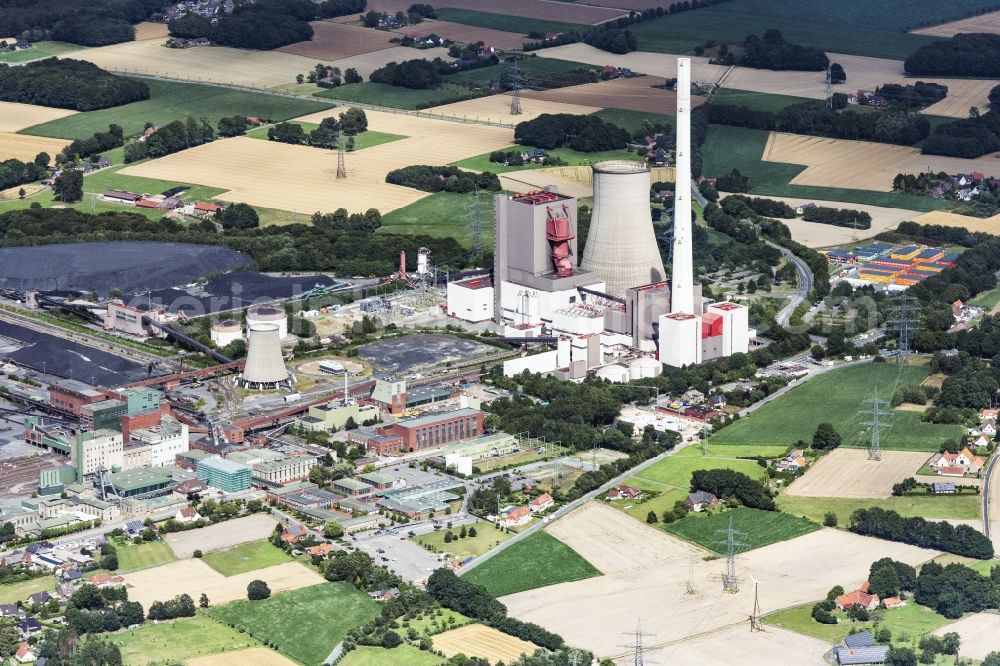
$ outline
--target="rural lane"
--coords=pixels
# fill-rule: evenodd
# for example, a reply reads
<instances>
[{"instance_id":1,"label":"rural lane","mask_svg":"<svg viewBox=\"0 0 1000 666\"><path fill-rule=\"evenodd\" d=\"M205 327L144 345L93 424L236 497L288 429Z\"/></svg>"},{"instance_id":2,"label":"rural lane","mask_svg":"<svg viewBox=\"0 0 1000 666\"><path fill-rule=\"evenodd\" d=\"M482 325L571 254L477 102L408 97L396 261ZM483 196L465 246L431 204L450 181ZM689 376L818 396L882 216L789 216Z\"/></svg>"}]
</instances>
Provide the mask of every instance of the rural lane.
<instances>
[{"instance_id":1,"label":"rural lane","mask_svg":"<svg viewBox=\"0 0 1000 666\"><path fill-rule=\"evenodd\" d=\"M769 245L779 250L784 257L794 265L797 273L799 288L788 304L776 315L776 320L779 326L785 327L797 307L806 299L813 289L814 277L807 264L788 249L769 241L765 241Z\"/></svg>"}]
</instances>

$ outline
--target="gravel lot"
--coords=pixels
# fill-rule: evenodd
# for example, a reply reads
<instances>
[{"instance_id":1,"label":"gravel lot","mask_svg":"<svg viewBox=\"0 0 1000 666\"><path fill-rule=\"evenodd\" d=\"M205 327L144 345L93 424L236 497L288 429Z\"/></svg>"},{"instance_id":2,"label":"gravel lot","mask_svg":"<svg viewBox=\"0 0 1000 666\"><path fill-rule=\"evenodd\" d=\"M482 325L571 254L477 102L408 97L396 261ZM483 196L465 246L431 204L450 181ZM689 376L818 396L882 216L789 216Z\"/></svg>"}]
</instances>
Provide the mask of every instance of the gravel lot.
<instances>
[{"instance_id":1,"label":"gravel lot","mask_svg":"<svg viewBox=\"0 0 1000 666\"><path fill-rule=\"evenodd\" d=\"M268 514L260 513L228 521L203 528L167 534L165 540L178 558L191 557L197 548L204 552L223 549L246 542L267 538L272 532L277 521Z\"/></svg>"}]
</instances>

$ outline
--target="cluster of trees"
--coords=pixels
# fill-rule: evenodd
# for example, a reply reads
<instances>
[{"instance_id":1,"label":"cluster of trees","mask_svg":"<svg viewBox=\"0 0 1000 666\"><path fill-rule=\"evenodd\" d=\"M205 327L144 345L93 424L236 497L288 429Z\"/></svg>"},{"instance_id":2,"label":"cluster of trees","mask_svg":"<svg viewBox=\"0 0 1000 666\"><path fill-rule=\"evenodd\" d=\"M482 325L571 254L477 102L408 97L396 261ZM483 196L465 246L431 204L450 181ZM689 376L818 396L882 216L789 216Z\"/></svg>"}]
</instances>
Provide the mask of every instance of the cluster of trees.
<instances>
[{"instance_id":1,"label":"cluster of trees","mask_svg":"<svg viewBox=\"0 0 1000 666\"><path fill-rule=\"evenodd\" d=\"M506 166L521 166L525 164L524 153L520 150L513 150L511 151L495 151L491 153L489 159L491 163L500 164ZM547 155L542 159L541 165L556 166L563 165L566 163L560 158Z\"/></svg>"},{"instance_id":2,"label":"cluster of trees","mask_svg":"<svg viewBox=\"0 0 1000 666\"><path fill-rule=\"evenodd\" d=\"M583 37L583 41L589 45L612 53L623 54L636 50L638 46L638 40L632 31L616 28L589 30Z\"/></svg>"},{"instance_id":3,"label":"cluster of trees","mask_svg":"<svg viewBox=\"0 0 1000 666\"><path fill-rule=\"evenodd\" d=\"M171 600L165 602L155 601L150 605L147 616L149 620L167 620L182 617L193 617L196 613L195 605L191 596L185 593L175 597Z\"/></svg>"},{"instance_id":4,"label":"cluster of trees","mask_svg":"<svg viewBox=\"0 0 1000 666\"><path fill-rule=\"evenodd\" d=\"M135 36L133 25L148 18L169 3L165 0L31 0L30 2L16 1L3 2L0 14L0 34L7 36L22 36L30 41L37 41L47 38L88 46L100 46L133 40Z\"/></svg>"},{"instance_id":5,"label":"cluster of trees","mask_svg":"<svg viewBox=\"0 0 1000 666\"><path fill-rule=\"evenodd\" d=\"M835 111L813 101L787 107L777 112L750 109L742 106L713 104L703 106L711 123L824 137L862 140L903 145L911 145L928 137L931 124L922 116L899 111L889 111L881 113L864 113L852 111Z\"/></svg>"},{"instance_id":6,"label":"cluster of trees","mask_svg":"<svg viewBox=\"0 0 1000 666\"><path fill-rule=\"evenodd\" d=\"M107 108L147 99L150 95L148 85L140 81L114 75L91 63L67 58L63 59L50 58L18 66L0 65L0 101L8 101L85 111Z\"/></svg>"},{"instance_id":7,"label":"cluster of trees","mask_svg":"<svg viewBox=\"0 0 1000 666\"><path fill-rule=\"evenodd\" d=\"M779 30L771 28L765 31L763 38L753 35L748 36L744 42L744 53L738 64L747 67L777 70L823 71L828 67L829 60L824 52L818 48L794 44L786 41Z\"/></svg>"},{"instance_id":8,"label":"cluster of trees","mask_svg":"<svg viewBox=\"0 0 1000 666\"><path fill-rule=\"evenodd\" d=\"M904 61L904 68L908 75L975 77L994 78L1000 75L1000 35L981 33L954 34L950 39L936 41L919 48Z\"/></svg>"},{"instance_id":9,"label":"cluster of trees","mask_svg":"<svg viewBox=\"0 0 1000 666\"><path fill-rule=\"evenodd\" d=\"M877 88L876 92L886 99L890 105L902 107L914 111L922 109L944 99L948 92L947 86L935 83L917 81L916 83L903 85L890 83Z\"/></svg>"},{"instance_id":10,"label":"cluster of trees","mask_svg":"<svg viewBox=\"0 0 1000 666\"><path fill-rule=\"evenodd\" d=\"M486 171L478 174L450 166L413 165L391 171L387 174L385 179L387 183L399 185L429 192L438 192L443 191L463 193L468 193L480 190L496 192L501 191L501 185L498 177L491 172Z\"/></svg>"},{"instance_id":11,"label":"cluster of trees","mask_svg":"<svg viewBox=\"0 0 1000 666\"><path fill-rule=\"evenodd\" d=\"M74 162L81 158L89 158L94 157L106 151L122 146L124 142L123 128L116 124L110 124L107 132L95 132L91 137L84 139L75 139L62 150L62 159L57 156L56 162ZM46 155L40 152L39 156ZM47 166L47 162L43 166Z\"/></svg>"},{"instance_id":12,"label":"cluster of trees","mask_svg":"<svg viewBox=\"0 0 1000 666\"><path fill-rule=\"evenodd\" d=\"M802 219L806 221L829 225L862 229L869 229L871 225L871 217L869 213L863 211L848 209L838 209L827 207L818 206L804 211Z\"/></svg>"},{"instance_id":13,"label":"cluster of trees","mask_svg":"<svg viewBox=\"0 0 1000 666\"><path fill-rule=\"evenodd\" d=\"M892 486L892 496L903 496L917 488L917 483L914 477L907 477L902 481L897 483Z\"/></svg>"},{"instance_id":14,"label":"cluster of trees","mask_svg":"<svg viewBox=\"0 0 1000 666\"><path fill-rule=\"evenodd\" d=\"M263 50L272 50L288 44L310 40L314 32L309 22L317 17L322 11L322 5L318 5L310 0L259 0L254 3L238 4L231 14L220 18L214 23L201 15L189 14L169 22L170 35L184 39L207 38L218 44L240 48ZM330 5L331 10L338 5Z\"/></svg>"},{"instance_id":15,"label":"cluster of trees","mask_svg":"<svg viewBox=\"0 0 1000 666\"><path fill-rule=\"evenodd\" d=\"M729 173L719 176L716 180L716 188L723 191L736 193L749 192L751 189L751 181L749 176L743 176L738 169L734 167Z\"/></svg>"},{"instance_id":16,"label":"cluster of trees","mask_svg":"<svg viewBox=\"0 0 1000 666\"><path fill-rule=\"evenodd\" d=\"M186 121L176 120L164 125L148 136L142 141L136 140L125 145L124 152L124 158L125 164L144 159L159 157L210 142L215 139L215 131L206 119L199 121L189 115Z\"/></svg>"},{"instance_id":17,"label":"cluster of trees","mask_svg":"<svg viewBox=\"0 0 1000 666\"><path fill-rule=\"evenodd\" d=\"M218 125L218 135L221 137L231 137L244 135L251 125L245 116L233 116L220 118Z\"/></svg>"},{"instance_id":18,"label":"cluster of trees","mask_svg":"<svg viewBox=\"0 0 1000 666\"><path fill-rule=\"evenodd\" d=\"M967 158L974 158L1000 150L1000 115L993 110L981 115L938 125L920 148L922 153Z\"/></svg>"},{"instance_id":19,"label":"cluster of trees","mask_svg":"<svg viewBox=\"0 0 1000 666\"><path fill-rule=\"evenodd\" d=\"M411 59L398 63L394 61L372 72L369 77L369 81L413 89L428 89L436 87L441 83L441 75L439 71L439 66L432 62L424 59Z\"/></svg>"},{"instance_id":20,"label":"cluster of trees","mask_svg":"<svg viewBox=\"0 0 1000 666\"><path fill-rule=\"evenodd\" d=\"M856 533L943 551L974 558L989 559L994 556L994 549L991 541L980 532L967 525L954 526L949 523L928 521L921 517L904 518L895 511L874 507L867 509L859 509L851 514L849 529Z\"/></svg>"},{"instance_id":21,"label":"cluster of trees","mask_svg":"<svg viewBox=\"0 0 1000 666\"><path fill-rule=\"evenodd\" d=\"M566 146L581 152L597 152L625 148L630 139L629 133L618 126L591 115L555 114L543 114L534 119L520 123L515 128L515 141L520 144L549 149Z\"/></svg>"},{"instance_id":22,"label":"cluster of trees","mask_svg":"<svg viewBox=\"0 0 1000 666\"><path fill-rule=\"evenodd\" d=\"M698 470L692 473L691 486L692 492L699 491L709 492L724 500L734 498L747 507L771 511L776 510L776 505L767 488L759 482L740 472L727 469L717 469L715 470Z\"/></svg>"},{"instance_id":23,"label":"cluster of trees","mask_svg":"<svg viewBox=\"0 0 1000 666\"><path fill-rule=\"evenodd\" d=\"M823 422L818 425L811 441L811 448L815 450L828 451L840 446L842 442L842 438L832 424L827 422Z\"/></svg>"},{"instance_id":24,"label":"cluster of trees","mask_svg":"<svg viewBox=\"0 0 1000 666\"><path fill-rule=\"evenodd\" d=\"M367 120L364 115L364 111L360 109L352 109L340 114L340 120L333 117L324 118L317 127L307 134L303 126L297 123L281 122L269 128L267 134L269 140L293 144L306 145L329 149L337 148L341 139L341 134L347 135L344 148L349 151L353 150L355 143L354 136L367 130Z\"/></svg>"},{"instance_id":25,"label":"cluster of trees","mask_svg":"<svg viewBox=\"0 0 1000 666\"><path fill-rule=\"evenodd\" d=\"M247 589L247 598L251 601L257 601L266 599L271 596L271 591L266 582L258 579L255 579L248 584Z\"/></svg>"},{"instance_id":26,"label":"cluster of trees","mask_svg":"<svg viewBox=\"0 0 1000 666\"><path fill-rule=\"evenodd\" d=\"M64 627L57 630L47 630L33 650L38 657L44 657L48 666L123 666L124 662L119 647L112 642L89 636L83 640L70 628Z\"/></svg>"},{"instance_id":27,"label":"cluster of trees","mask_svg":"<svg viewBox=\"0 0 1000 666\"><path fill-rule=\"evenodd\" d=\"M363 12L367 5L366 0L324 0L317 5L317 14L319 18L330 18L349 15Z\"/></svg>"},{"instance_id":28,"label":"cluster of trees","mask_svg":"<svg viewBox=\"0 0 1000 666\"><path fill-rule=\"evenodd\" d=\"M259 225L259 216L256 210L248 204L238 202L229 204L215 213L215 220L220 223L224 230L245 229L257 228Z\"/></svg>"},{"instance_id":29,"label":"cluster of trees","mask_svg":"<svg viewBox=\"0 0 1000 666\"><path fill-rule=\"evenodd\" d=\"M347 209L341 208L330 214L314 213L311 219L312 224L320 228L338 231L373 233L382 225L381 213L376 209L372 208L363 213L348 214Z\"/></svg>"},{"instance_id":30,"label":"cluster of trees","mask_svg":"<svg viewBox=\"0 0 1000 666\"><path fill-rule=\"evenodd\" d=\"M146 620L141 603L129 601L126 588L113 588L99 589L89 584L84 584L68 599L65 614L65 624L78 635L88 633L93 634L116 631L124 627L141 624Z\"/></svg>"},{"instance_id":31,"label":"cluster of trees","mask_svg":"<svg viewBox=\"0 0 1000 666\"><path fill-rule=\"evenodd\" d=\"M37 155L35 161L25 162L12 158L0 162L0 190L44 179L48 176L48 171L45 165L38 163Z\"/></svg>"},{"instance_id":32,"label":"cluster of trees","mask_svg":"<svg viewBox=\"0 0 1000 666\"><path fill-rule=\"evenodd\" d=\"M754 213L765 217L791 219L796 217L795 210L785 202L767 198L751 197L739 195L730 195L723 200L723 206L725 209L726 203L724 202L731 200L741 202L750 208Z\"/></svg>"},{"instance_id":33,"label":"cluster of trees","mask_svg":"<svg viewBox=\"0 0 1000 666\"><path fill-rule=\"evenodd\" d=\"M914 599L917 603L931 608L950 619L957 619L967 612L978 612L991 608L996 609L1000 603L1000 567L993 567L990 576L985 576L964 565L955 563L944 566L935 562L928 562L921 567L914 589Z\"/></svg>"}]
</instances>

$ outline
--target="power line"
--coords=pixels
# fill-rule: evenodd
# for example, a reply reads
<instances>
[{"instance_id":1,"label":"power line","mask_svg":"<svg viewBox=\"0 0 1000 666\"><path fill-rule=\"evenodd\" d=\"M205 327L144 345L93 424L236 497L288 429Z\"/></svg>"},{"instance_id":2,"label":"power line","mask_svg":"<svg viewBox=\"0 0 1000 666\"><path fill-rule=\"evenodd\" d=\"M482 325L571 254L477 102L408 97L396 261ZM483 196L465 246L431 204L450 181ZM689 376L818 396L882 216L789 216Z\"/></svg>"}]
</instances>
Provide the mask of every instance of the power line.
<instances>
[{"instance_id":1,"label":"power line","mask_svg":"<svg viewBox=\"0 0 1000 666\"><path fill-rule=\"evenodd\" d=\"M730 514L728 528L716 530L716 538L711 542L710 546L726 545L726 567L722 579L724 592L738 593L739 585L735 568L735 557L737 548L746 549L751 546L743 540L749 534L733 529L733 516Z\"/></svg>"},{"instance_id":2,"label":"power line","mask_svg":"<svg viewBox=\"0 0 1000 666\"><path fill-rule=\"evenodd\" d=\"M658 648L645 647L655 639L655 635L642 632L639 619L637 622L635 631L627 632L623 632L625 636L632 636L633 640L626 643L621 646L627 648L633 652L633 666L651 666L652 662L647 660L646 653Z\"/></svg>"},{"instance_id":3,"label":"power line","mask_svg":"<svg viewBox=\"0 0 1000 666\"><path fill-rule=\"evenodd\" d=\"M347 177L345 158L345 147L342 133L339 133L337 141L337 159L338 159L336 175L336 179L346 179Z\"/></svg>"},{"instance_id":4,"label":"power line","mask_svg":"<svg viewBox=\"0 0 1000 666\"><path fill-rule=\"evenodd\" d=\"M519 58L515 55L512 62L512 66L508 73L509 84L512 92L510 115L522 115L521 100L521 94L520 92L524 85L524 76L519 64Z\"/></svg>"},{"instance_id":5,"label":"power line","mask_svg":"<svg viewBox=\"0 0 1000 666\"><path fill-rule=\"evenodd\" d=\"M871 427L868 454L869 460L881 460L880 433L883 428L888 426L892 416L892 411L883 408L889 405L889 401L880 399L877 388L873 392L873 396L863 401L865 406L859 413L869 418L861 423Z\"/></svg>"},{"instance_id":6,"label":"power line","mask_svg":"<svg viewBox=\"0 0 1000 666\"><path fill-rule=\"evenodd\" d=\"M471 200L466 207L466 216L469 221L469 236L471 240L471 248L470 253L473 260L481 256L483 249L483 233L487 222L486 218L486 214L483 208L479 190L476 189Z\"/></svg>"},{"instance_id":7,"label":"power line","mask_svg":"<svg viewBox=\"0 0 1000 666\"><path fill-rule=\"evenodd\" d=\"M915 298L905 291L895 298L896 304L893 310L893 317L888 321L887 329L897 332L899 336L899 346L897 359L900 364L905 364L909 354L912 337L920 328L919 321L914 315L921 312L921 308L914 304Z\"/></svg>"}]
</instances>

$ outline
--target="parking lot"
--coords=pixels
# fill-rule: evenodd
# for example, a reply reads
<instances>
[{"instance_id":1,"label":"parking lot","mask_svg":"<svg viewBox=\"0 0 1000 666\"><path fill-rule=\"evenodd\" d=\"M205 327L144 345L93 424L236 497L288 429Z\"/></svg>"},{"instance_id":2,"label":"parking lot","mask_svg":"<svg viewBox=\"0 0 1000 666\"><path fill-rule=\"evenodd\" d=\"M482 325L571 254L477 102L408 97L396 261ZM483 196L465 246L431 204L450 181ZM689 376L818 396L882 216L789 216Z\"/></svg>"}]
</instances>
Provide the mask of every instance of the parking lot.
<instances>
[{"instance_id":1,"label":"parking lot","mask_svg":"<svg viewBox=\"0 0 1000 666\"><path fill-rule=\"evenodd\" d=\"M408 533L412 531L417 534L433 531L434 525L428 521L422 523L397 527L383 534L367 533L358 537L350 543L355 546L408 581L412 582L422 580L442 564L437 557L409 538ZM464 516L449 516L446 520L451 521L454 527L475 522L475 518Z\"/></svg>"}]
</instances>

